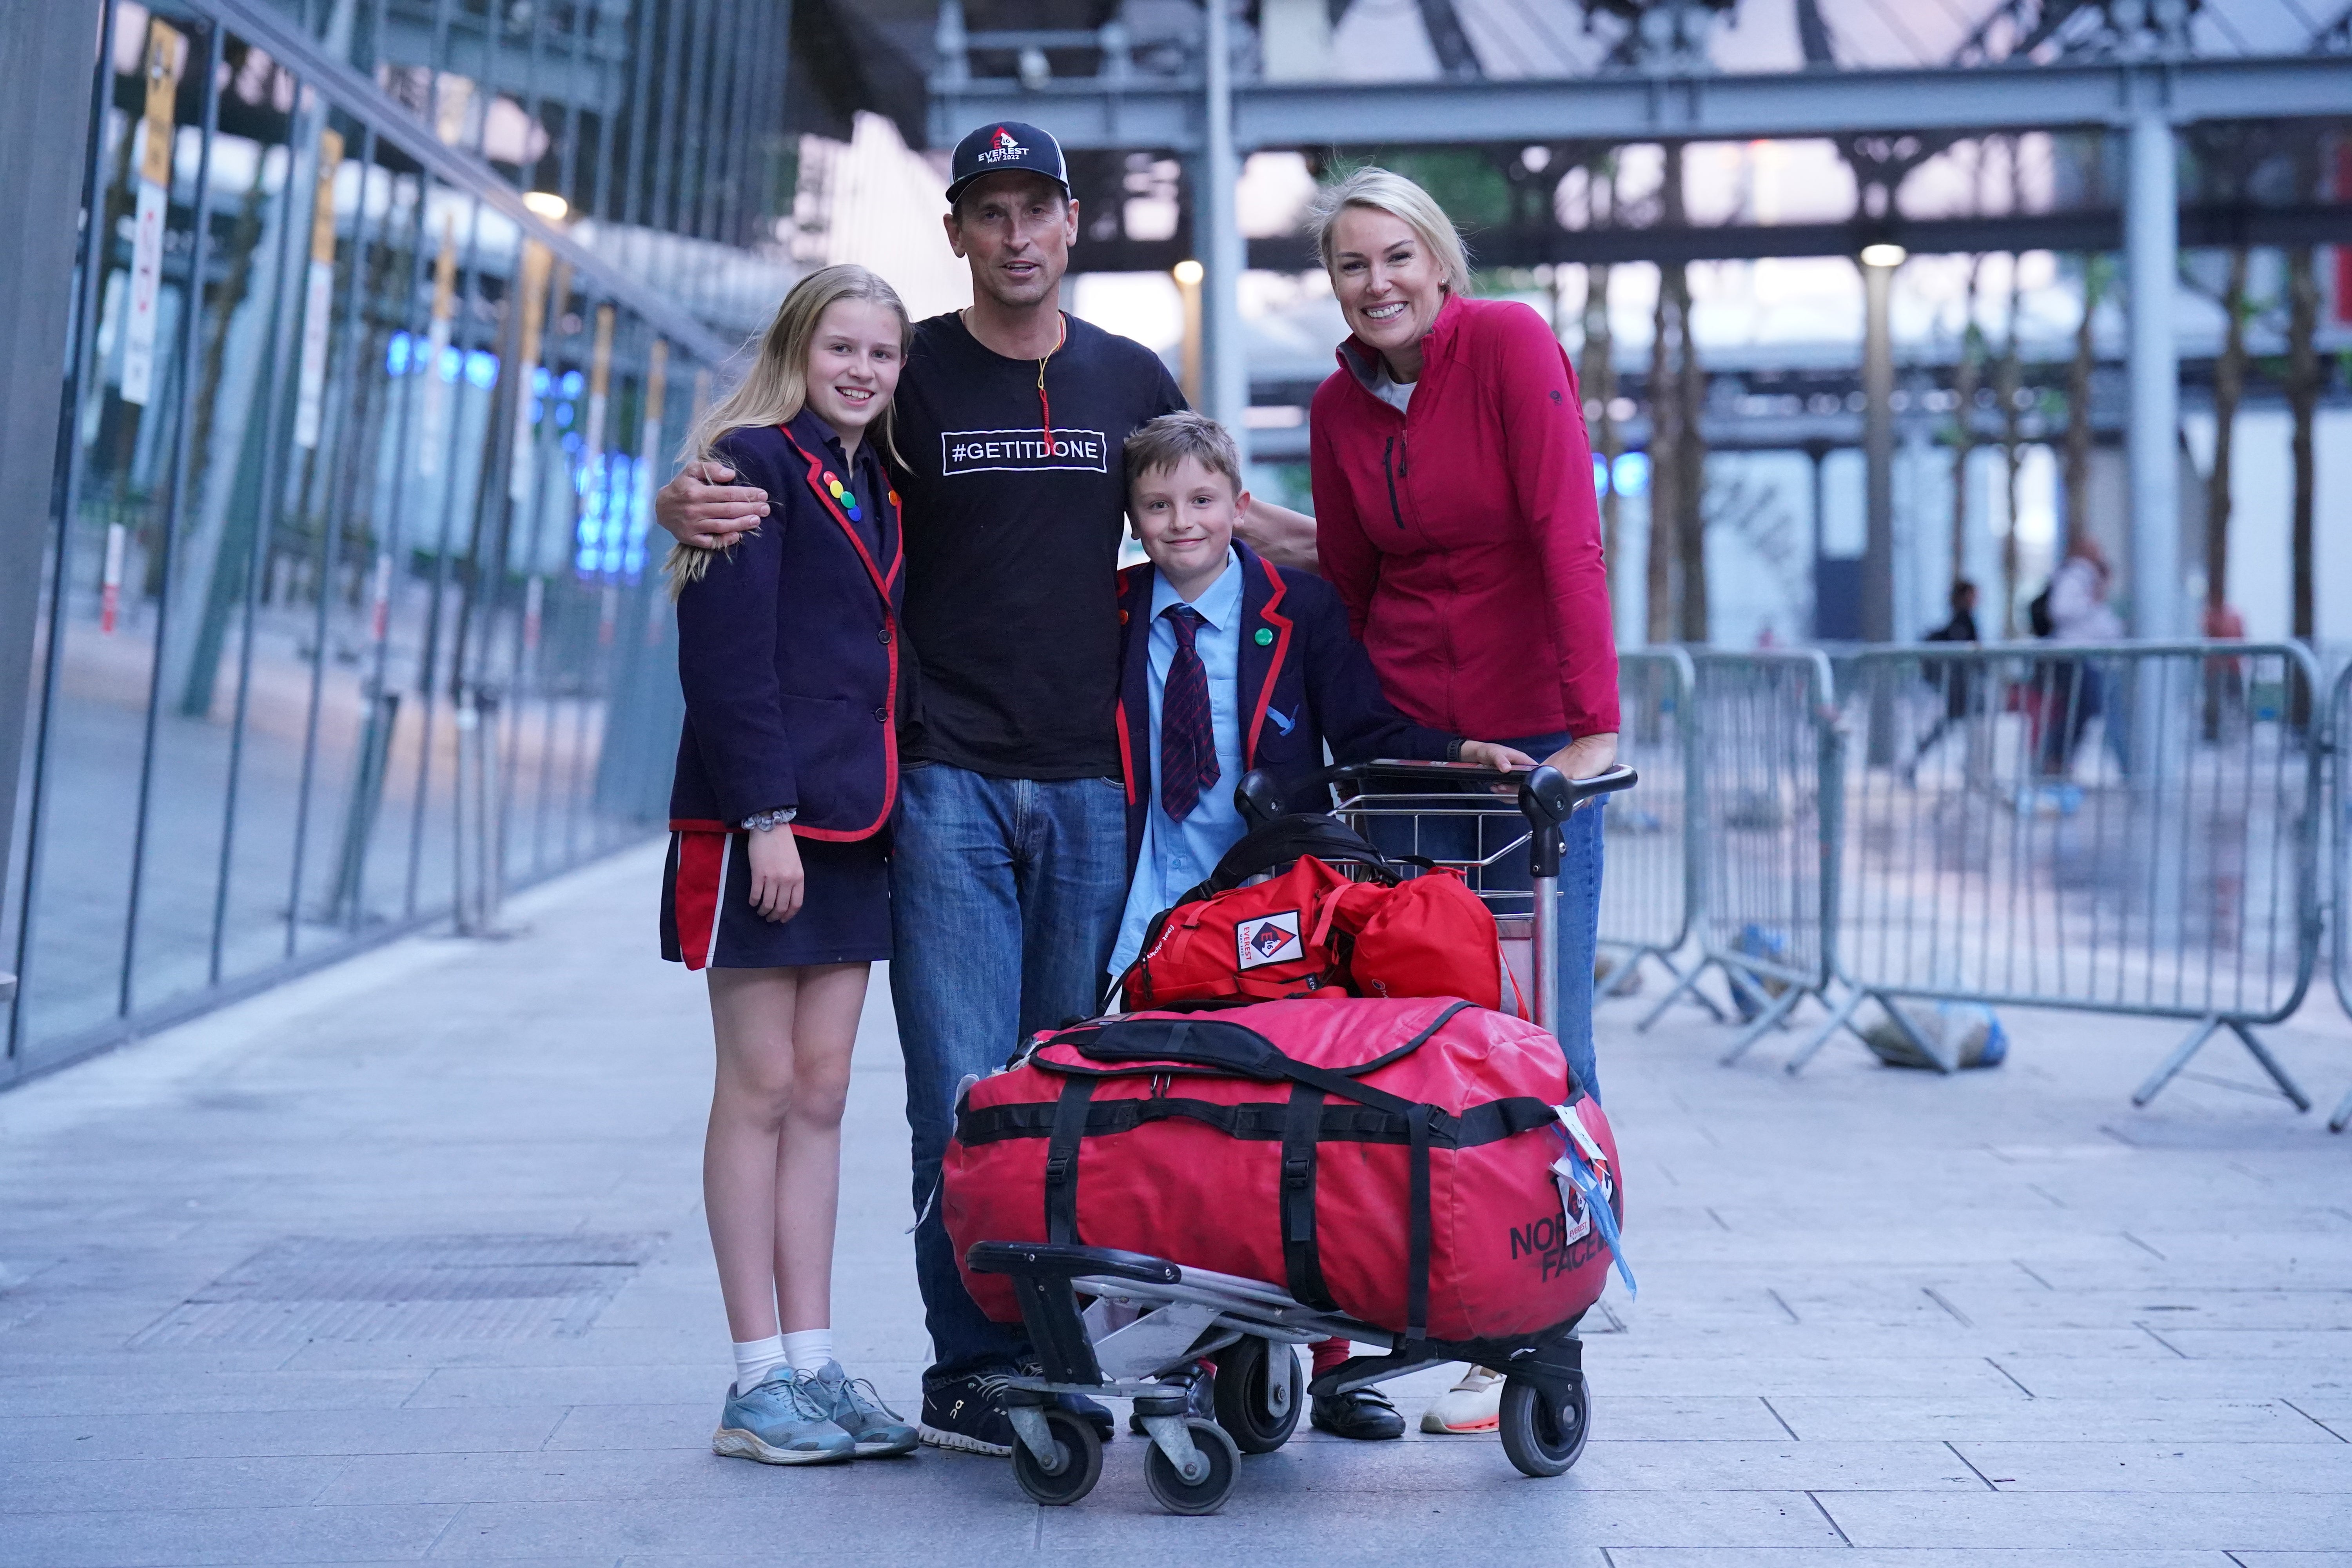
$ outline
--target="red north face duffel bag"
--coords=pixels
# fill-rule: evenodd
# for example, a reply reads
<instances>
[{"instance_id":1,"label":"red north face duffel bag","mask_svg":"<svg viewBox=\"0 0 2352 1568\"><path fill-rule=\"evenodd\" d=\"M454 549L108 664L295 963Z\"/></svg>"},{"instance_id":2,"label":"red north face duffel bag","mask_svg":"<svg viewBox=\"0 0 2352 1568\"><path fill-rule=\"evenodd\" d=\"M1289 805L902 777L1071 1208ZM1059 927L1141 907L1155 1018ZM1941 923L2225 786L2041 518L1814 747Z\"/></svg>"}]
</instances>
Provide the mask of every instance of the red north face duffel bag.
<instances>
[{"instance_id":1,"label":"red north face duffel bag","mask_svg":"<svg viewBox=\"0 0 2352 1568\"><path fill-rule=\"evenodd\" d=\"M1210 1012L1132 1014L1085 1023L1041 1038L1007 1070L973 1082L960 1103L943 1172L943 1216L960 1259L981 1240L1064 1242L1127 1249L1283 1286L1299 1301L1410 1336L1456 1345L1535 1337L1571 1323L1600 1297L1622 1205L1613 1140L1599 1107L1571 1084L1558 1042L1531 1024L1457 1000L1288 999ZM967 1289L992 1320L1021 1320L1009 1279L965 1270ZM1610 1215L1596 1226L1582 1194L1602 1192Z\"/></svg>"}]
</instances>

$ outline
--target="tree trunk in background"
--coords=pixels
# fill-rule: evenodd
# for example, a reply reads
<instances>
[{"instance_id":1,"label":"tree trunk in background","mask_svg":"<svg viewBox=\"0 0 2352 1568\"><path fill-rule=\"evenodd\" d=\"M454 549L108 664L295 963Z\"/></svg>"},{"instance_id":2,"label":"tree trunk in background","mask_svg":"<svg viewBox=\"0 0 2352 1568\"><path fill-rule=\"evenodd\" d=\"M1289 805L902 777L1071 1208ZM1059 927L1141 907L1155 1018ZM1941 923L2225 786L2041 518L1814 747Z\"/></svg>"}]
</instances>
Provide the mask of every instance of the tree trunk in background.
<instances>
[{"instance_id":1,"label":"tree trunk in background","mask_svg":"<svg viewBox=\"0 0 2352 1568\"><path fill-rule=\"evenodd\" d=\"M2018 521L2022 458L2021 412L2019 405L2021 384L2021 294L2018 280L2018 257L2012 252L2003 351L1993 378L2002 419L2001 447L2004 460L2005 517L2003 534L2004 591L2004 636L2014 636L2018 572Z\"/></svg>"},{"instance_id":2,"label":"tree trunk in background","mask_svg":"<svg viewBox=\"0 0 2352 1568\"><path fill-rule=\"evenodd\" d=\"M2227 604L2234 418L2242 395L2247 359L2244 331L2249 252L2241 246L2230 251L2226 285L2221 301L2225 316L2225 337L2213 371L2214 451L2208 476L2205 538L2206 605L2209 612L2217 612Z\"/></svg>"},{"instance_id":3,"label":"tree trunk in background","mask_svg":"<svg viewBox=\"0 0 2352 1568\"><path fill-rule=\"evenodd\" d=\"M2063 460L2064 522L2068 535L2084 526L2087 500L2092 435L2091 419L2091 384L2095 363L2094 321L2103 285L2102 258L2087 254L2081 258L2083 301L2068 376L2068 414ZM2004 637L2016 637L2019 559L2013 516L2004 535L2002 553L2004 576Z\"/></svg>"},{"instance_id":4,"label":"tree trunk in background","mask_svg":"<svg viewBox=\"0 0 2352 1568\"><path fill-rule=\"evenodd\" d=\"M1606 265L1587 265L1588 282L1579 379L1593 451L1612 478L1600 495L1604 557L1613 592L1620 539L1621 504L1614 484L1615 461L1622 443L1608 407L1617 393L1612 359L1613 342L1608 315L1611 270Z\"/></svg>"},{"instance_id":5,"label":"tree trunk in background","mask_svg":"<svg viewBox=\"0 0 2352 1568\"><path fill-rule=\"evenodd\" d=\"M2307 643L2315 637L2314 531L2315 482L2314 428L2321 376L2315 342L2320 308L2313 247L2303 246L2286 251L2289 304L2287 397L2292 414L2292 457L2294 481L2292 514L2293 636Z\"/></svg>"},{"instance_id":6,"label":"tree trunk in background","mask_svg":"<svg viewBox=\"0 0 2352 1568\"><path fill-rule=\"evenodd\" d=\"M1671 642L1676 637L1676 568L1681 553L1676 535L1681 510L1677 500L1681 437L1681 401L1678 391L1678 342L1685 322L1675 305L1672 280L1681 268L1660 263L1653 324L1653 344L1646 385L1651 424L1647 561L1646 638L1652 645ZM1682 222L1682 149L1670 142L1664 151L1661 222L1671 225Z\"/></svg>"},{"instance_id":7,"label":"tree trunk in background","mask_svg":"<svg viewBox=\"0 0 2352 1568\"><path fill-rule=\"evenodd\" d=\"M1662 266L1653 323L1653 347L1647 380L1650 422L1649 524L1646 569L1646 637L1651 644L1664 644L1675 639L1675 571L1679 553L1675 537L1678 508L1675 499L1677 475L1673 455L1679 447L1679 397L1670 390L1675 384L1670 343L1675 330L1665 284L1665 268Z\"/></svg>"},{"instance_id":8,"label":"tree trunk in background","mask_svg":"<svg viewBox=\"0 0 2352 1568\"><path fill-rule=\"evenodd\" d=\"M1706 384L1691 329L1691 302L1686 267L1677 263L1669 280L1680 321L1681 362L1678 377L1680 438L1676 452L1676 539L1680 559L1677 628L1682 641L1702 645L1709 639L1709 602L1704 514L1706 446L1700 422L1706 401Z\"/></svg>"},{"instance_id":9,"label":"tree trunk in background","mask_svg":"<svg viewBox=\"0 0 2352 1568\"><path fill-rule=\"evenodd\" d=\"M1974 423L1976 395L1980 384L1985 340L1976 320L1982 253L1971 256L1965 295L1964 319L1954 384L1956 405L1953 437L1950 576L1955 584L1966 575L1969 459L1977 444Z\"/></svg>"}]
</instances>

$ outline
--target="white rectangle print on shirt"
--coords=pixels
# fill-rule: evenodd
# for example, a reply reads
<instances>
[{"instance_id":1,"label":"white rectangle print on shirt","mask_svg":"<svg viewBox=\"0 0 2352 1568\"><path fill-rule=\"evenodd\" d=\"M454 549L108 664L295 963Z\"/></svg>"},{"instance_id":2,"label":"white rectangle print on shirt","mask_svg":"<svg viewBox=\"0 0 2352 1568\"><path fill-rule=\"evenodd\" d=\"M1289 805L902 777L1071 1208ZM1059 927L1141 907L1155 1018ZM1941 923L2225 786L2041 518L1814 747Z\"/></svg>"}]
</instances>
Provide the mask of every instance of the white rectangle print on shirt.
<instances>
[{"instance_id":1,"label":"white rectangle print on shirt","mask_svg":"<svg viewBox=\"0 0 2352 1568\"><path fill-rule=\"evenodd\" d=\"M1056 428L1051 432L1050 447L1045 429L942 431L942 474L947 477L982 471L1075 469L1107 474L1108 441L1101 431Z\"/></svg>"}]
</instances>

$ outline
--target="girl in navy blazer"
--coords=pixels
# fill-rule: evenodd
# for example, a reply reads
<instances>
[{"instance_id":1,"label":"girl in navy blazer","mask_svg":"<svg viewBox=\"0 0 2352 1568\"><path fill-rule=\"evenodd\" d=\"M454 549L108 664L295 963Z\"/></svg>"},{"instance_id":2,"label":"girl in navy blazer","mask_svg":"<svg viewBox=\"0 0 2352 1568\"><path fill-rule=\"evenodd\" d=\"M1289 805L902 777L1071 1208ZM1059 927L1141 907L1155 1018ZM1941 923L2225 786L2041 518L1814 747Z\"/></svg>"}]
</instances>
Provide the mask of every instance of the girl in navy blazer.
<instances>
[{"instance_id":1,"label":"girl in navy blazer","mask_svg":"<svg viewBox=\"0 0 2352 1568\"><path fill-rule=\"evenodd\" d=\"M843 1107L870 962L890 956L886 827L896 795L901 542L898 503L884 462L890 405L912 329L890 286L865 268L843 265L813 273L786 296L742 384L703 416L687 440L687 458L724 461L772 497L762 524L722 553L679 548L671 556L687 712L676 769L661 921L664 957L707 972L718 1064L704 1163L705 1204L738 1367L712 1445L717 1453L787 1465L912 1450L918 1436L833 1356L829 1301Z\"/></svg>"}]
</instances>

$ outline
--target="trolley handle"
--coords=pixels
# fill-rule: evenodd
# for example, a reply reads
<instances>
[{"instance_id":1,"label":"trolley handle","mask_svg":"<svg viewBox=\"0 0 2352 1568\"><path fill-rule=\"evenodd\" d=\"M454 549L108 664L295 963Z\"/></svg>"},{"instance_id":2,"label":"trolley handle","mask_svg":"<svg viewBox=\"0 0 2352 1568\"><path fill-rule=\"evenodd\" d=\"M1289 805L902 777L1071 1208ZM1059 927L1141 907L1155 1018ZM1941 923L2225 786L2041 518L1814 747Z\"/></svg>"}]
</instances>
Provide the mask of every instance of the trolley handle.
<instances>
[{"instance_id":1,"label":"trolley handle","mask_svg":"<svg viewBox=\"0 0 2352 1568\"><path fill-rule=\"evenodd\" d=\"M1294 811L1327 809L1328 789L1335 784L1370 782L1446 784L1507 777L1475 763L1380 760L1333 766L1313 773L1279 778L1263 769L1248 772L1235 788L1235 804L1244 817L1256 826ZM1532 830L1564 826L1574 810L1594 799L1633 787L1640 776L1632 766L1620 763L1589 778L1570 780L1550 766L1541 765L1522 776L1518 803Z\"/></svg>"}]
</instances>

